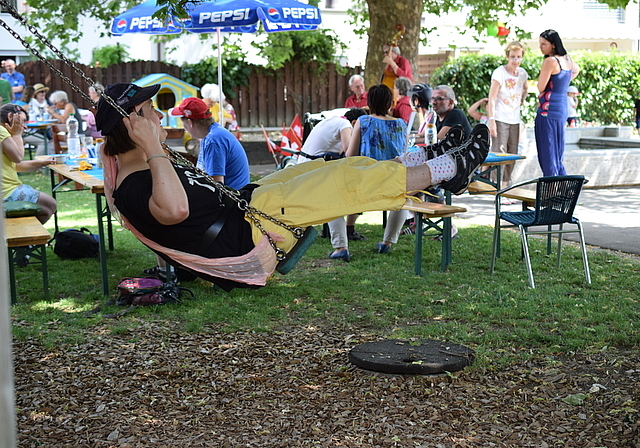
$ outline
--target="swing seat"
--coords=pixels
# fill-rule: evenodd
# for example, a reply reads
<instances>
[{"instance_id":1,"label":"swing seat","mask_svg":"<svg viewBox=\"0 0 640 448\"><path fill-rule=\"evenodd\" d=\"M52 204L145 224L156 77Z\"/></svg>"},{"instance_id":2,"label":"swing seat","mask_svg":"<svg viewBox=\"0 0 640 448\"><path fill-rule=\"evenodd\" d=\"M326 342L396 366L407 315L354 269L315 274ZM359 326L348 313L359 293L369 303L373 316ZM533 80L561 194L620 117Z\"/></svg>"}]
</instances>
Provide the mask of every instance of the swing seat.
<instances>
[{"instance_id":1,"label":"swing seat","mask_svg":"<svg viewBox=\"0 0 640 448\"><path fill-rule=\"evenodd\" d=\"M280 274L286 274L292 270L300 259L315 240L318 234L317 230L312 226L310 226L305 229L303 236L299 239L291 250L287 253L286 258L282 260L277 264L276 269Z\"/></svg>"}]
</instances>

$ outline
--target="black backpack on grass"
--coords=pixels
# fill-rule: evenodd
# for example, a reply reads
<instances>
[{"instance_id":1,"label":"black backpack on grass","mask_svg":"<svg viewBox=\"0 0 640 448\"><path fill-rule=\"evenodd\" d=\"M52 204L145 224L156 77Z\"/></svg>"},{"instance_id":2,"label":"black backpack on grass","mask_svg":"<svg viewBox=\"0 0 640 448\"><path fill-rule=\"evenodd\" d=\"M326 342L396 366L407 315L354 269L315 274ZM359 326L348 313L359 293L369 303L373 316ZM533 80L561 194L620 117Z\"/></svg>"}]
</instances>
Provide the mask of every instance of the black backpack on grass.
<instances>
[{"instance_id":1,"label":"black backpack on grass","mask_svg":"<svg viewBox=\"0 0 640 448\"><path fill-rule=\"evenodd\" d=\"M97 258L99 254L99 249L98 236L93 234L86 228L83 227L79 230L73 229L69 229L61 232L57 232L49 243L54 242L53 250L55 254L62 258L68 259Z\"/></svg>"}]
</instances>

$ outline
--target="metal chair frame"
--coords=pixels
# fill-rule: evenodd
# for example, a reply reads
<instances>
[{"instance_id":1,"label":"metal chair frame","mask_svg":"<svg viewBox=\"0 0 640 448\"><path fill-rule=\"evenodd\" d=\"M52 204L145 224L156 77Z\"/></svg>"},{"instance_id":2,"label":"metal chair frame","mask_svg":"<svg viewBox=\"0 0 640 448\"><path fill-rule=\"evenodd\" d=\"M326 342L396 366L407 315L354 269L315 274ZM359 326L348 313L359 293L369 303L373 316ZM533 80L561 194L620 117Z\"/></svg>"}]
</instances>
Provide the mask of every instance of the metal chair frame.
<instances>
[{"instance_id":1,"label":"metal chair frame","mask_svg":"<svg viewBox=\"0 0 640 448\"><path fill-rule=\"evenodd\" d=\"M563 233L579 233L585 274L587 284L591 284L591 280L582 224L573 215L582 187L588 181L582 176L555 176L543 177L522 182L498 191L495 200L496 214L490 272L494 273L496 258L500 256L500 229L505 228L518 228L521 234L523 257L525 258L530 287L535 288L528 245L528 235L542 234L548 236L547 249L547 254L551 254L551 235L558 234L557 261L557 267L560 268ZM534 209L517 212L501 212L501 196L512 189L522 187L531 184L536 184L536 200ZM563 224L575 224L578 228L570 230L563 229ZM547 230L529 230L529 227L547 226ZM505 220L511 224L501 224L501 220ZM552 228L557 225L557 229Z\"/></svg>"}]
</instances>

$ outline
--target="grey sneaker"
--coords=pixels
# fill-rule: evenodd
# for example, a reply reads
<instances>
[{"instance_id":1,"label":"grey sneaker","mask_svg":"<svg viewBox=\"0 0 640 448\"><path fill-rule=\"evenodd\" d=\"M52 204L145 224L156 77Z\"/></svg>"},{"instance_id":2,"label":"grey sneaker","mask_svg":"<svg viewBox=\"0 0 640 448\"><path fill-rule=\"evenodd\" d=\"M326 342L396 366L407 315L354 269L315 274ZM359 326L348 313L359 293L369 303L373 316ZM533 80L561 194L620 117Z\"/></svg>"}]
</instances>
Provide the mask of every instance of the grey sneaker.
<instances>
[{"instance_id":1,"label":"grey sneaker","mask_svg":"<svg viewBox=\"0 0 640 448\"><path fill-rule=\"evenodd\" d=\"M469 139L464 143L458 147L451 150L446 153L454 159L457 169L456 174L453 178L440 184L440 187L450 191L456 195L462 194L467 188L474 173L487 157L489 150L489 131L486 125L482 124L478 124L473 130Z\"/></svg>"},{"instance_id":2,"label":"grey sneaker","mask_svg":"<svg viewBox=\"0 0 640 448\"><path fill-rule=\"evenodd\" d=\"M424 148L426 159L430 160L444 154L450 150L461 145L464 140L464 131L462 125L457 124L451 127L443 139L433 144L429 145Z\"/></svg>"}]
</instances>

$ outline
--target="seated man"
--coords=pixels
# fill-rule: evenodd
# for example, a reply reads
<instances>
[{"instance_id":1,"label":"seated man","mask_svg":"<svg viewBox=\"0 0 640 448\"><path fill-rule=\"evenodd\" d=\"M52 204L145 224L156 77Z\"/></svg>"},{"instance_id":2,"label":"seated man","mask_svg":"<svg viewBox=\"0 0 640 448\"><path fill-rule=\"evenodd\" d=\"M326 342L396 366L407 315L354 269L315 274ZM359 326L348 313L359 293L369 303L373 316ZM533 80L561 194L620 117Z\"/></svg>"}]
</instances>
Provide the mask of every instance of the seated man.
<instances>
[{"instance_id":1,"label":"seated man","mask_svg":"<svg viewBox=\"0 0 640 448\"><path fill-rule=\"evenodd\" d=\"M471 127L467 118L463 112L456 105L456 99L455 94L449 86L444 85L440 85L435 87L432 93L431 100L434 111L437 115L436 126L437 132L437 140L442 139L452 127L458 124L463 127L464 135L467 136L471 133Z\"/></svg>"},{"instance_id":2,"label":"seated man","mask_svg":"<svg viewBox=\"0 0 640 448\"><path fill-rule=\"evenodd\" d=\"M394 161L377 162L367 157L354 157L328 162L321 159L293 166L265 177L255 184L244 187L237 196L191 167L175 164L165 152L161 143L167 137L160 121L162 114L154 109L152 99L161 86L140 87L133 84L119 83L108 86L105 92L129 116L125 117L103 98L99 101L96 119L98 128L106 138L102 147L105 177L105 195L115 212L144 244L226 290L236 287L256 288L264 285L275 269L281 254L290 252L298 240L296 229L321 224L345 215L377 210L399 210L406 201L407 193L440 184L460 194L465 190L474 172L488 154L489 139L487 126L479 128L465 144L423 164L408 168Z\"/></svg>"},{"instance_id":3,"label":"seated man","mask_svg":"<svg viewBox=\"0 0 640 448\"><path fill-rule=\"evenodd\" d=\"M55 199L49 195L22 183L16 173L21 172L28 172L35 171L49 164L55 163L53 159L23 161L25 151L22 136L27 118L26 111L14 104L8 104L0 107L0 145L2 149L2 193L4 202L17 201L24 201L36 203L41 207L41 211L36 217L43 225L55 213L57 206Z\"/></svg>"},{"instance_id":4,"label":"seated man","mask_svg":"<svg viewBox=\"0 0 640 448\"><path fill-rule=\"evenodd\" d=\"M365 88L364 79L361 75L355 74L349 78L349 87L353 94L346 99L344 107L347 108L363 108L367 107L367 92Z\"/></svg>"},{"instance_id":5,"label":"seated man","mask_svg":"<svg viewBox=\"0 0 640 448\"><path fill-rule=\"evenodd\" d=\"M335 158L338 158L346 152L351 136L352 126L359 117L366 114L366 110L359 108L353 108L346 112L344 117L336 116L323 120L314 127L307 138L302 148L302 152L298 158L298 163L302 163L319 158L324 154L329 153L335 154ZM358 215L350 215L345 222L344 216L328 222L331 235L331 242L334 249L329 255L330 258L350 261L351 257L348 248L349 235L347 228L351 227L351 234L355 233L355 222Z\"/></svg>"}]
</instances>

